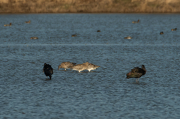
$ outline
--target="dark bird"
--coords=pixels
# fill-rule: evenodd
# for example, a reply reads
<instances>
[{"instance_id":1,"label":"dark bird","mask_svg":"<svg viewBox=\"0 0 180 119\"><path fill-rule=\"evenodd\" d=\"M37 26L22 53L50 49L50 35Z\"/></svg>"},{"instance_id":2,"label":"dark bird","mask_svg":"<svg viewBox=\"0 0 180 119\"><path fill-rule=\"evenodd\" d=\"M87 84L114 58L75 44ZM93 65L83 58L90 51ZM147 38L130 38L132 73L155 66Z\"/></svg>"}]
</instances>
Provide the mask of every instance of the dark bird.
<instances>
[{"instance_id":1,"label":"dark bird","mask_svg":"<svg viewBox=\"0 0 180 119\"><path fill-rule=\"evenodd\" d=\"M132 71L126 74L127 77L126 78L138 78L138 80L136 79L136 82L139 81L139 78L144 75L146 74L146 69L144 65L142 65L142 68L136 67L130 70Z\"/></svg>"},{"instance_id":2,"label":"dark bird","mask_svg":"<svg viewBox=\"0 0 180 119\"><path fill-rule=\"evenodd\" d=\"M176 31L177 29L176 27L175 29L171 29L171 31Z\"/></svg>"},{"instance_id":3,"label":"dark bird","mask_svg":"<svg viewBox=\"0 0 180 119\"><path fill-rule=\"evenodd\" d=\"M53 67L52 69L51 65L44 63L43 71L45 74L45 75L50 77L50 81L51 79L51 77L53 73Z\"/></svg>"},{"instance_id":4,"label":"dark bird","mask_svg":"<svg viewBox=\"0 0 180 119\"><path fill-rule=\"evenodd\" d=\"M160 35L165 34L162 32L160 32Z\"/></svg>"},{"instance_id":5,"label":"dark bird","mask_svg":"<svg viewBox=\"0 0 180 119\"><path fill-rule=\"evenodd\" d=\"M97 32L102 32L99 30L97 30Z\"/></svg>"}]
</instances>

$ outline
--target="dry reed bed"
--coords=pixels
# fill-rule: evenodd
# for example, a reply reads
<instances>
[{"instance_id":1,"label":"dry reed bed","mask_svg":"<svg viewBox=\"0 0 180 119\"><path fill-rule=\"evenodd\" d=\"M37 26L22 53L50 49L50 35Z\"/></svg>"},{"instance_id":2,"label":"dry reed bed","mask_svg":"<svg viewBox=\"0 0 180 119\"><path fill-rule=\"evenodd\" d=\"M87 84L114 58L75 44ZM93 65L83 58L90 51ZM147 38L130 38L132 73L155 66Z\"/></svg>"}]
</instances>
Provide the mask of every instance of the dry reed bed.
<instances>
[{"instance_id":1,"label":"dry reed bed","mask_svg":"<svg viewBox=\"0 0 180 119\"><path fill-rule=\"evenodd\" d=\"M138 0L133 2L130 0L27 0L23 0L23 2L16 2L13 0L9 0L9 2L7 3L0 3L0 13L82 13L131 13L179 13L180 11L180 2L178 2L164 3L159 1L149 2L144 2L143 0L139 1Z\"/></svg>"}]
</instances>

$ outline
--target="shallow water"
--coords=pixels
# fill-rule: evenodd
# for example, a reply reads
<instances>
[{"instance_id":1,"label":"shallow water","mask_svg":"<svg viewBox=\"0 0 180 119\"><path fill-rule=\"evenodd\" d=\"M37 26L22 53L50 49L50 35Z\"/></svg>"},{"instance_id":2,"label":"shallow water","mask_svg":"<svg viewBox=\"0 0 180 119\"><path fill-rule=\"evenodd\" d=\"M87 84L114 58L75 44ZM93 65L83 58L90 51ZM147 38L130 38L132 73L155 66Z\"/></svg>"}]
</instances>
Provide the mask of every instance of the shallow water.
<instances>
[{"instance_id":1,"label":"shallow water","mask_svg":"<svg viewBox=\"0 0 180 119\"><path fill-rule=\"evenodd\" d=\"M1 41L0 48L1 61L0 66L1 71L0 74L0 118L25 118L30 119L34 118L51 119L55 118L80 119L90 119L94 118L101 119L116 119L120 118L127 119L150 119L154 118L161 119L180 119L180 82L179 77L180 57L179 53L180 49L180 33L179 14L21 14L9 15L0 15L0 27L1 31L0 40ZM68 71L58 70L58 65L66 61L74 62L80 64L88 61L101 67L89 73L85 71L81 73L69 70ZM137 79L126 79L126 74L134 67L143 65L142 64L146 65L147 73L140 78L139 83L134 82ZM54 69L54 73L51 80L47 80L42 70L44 62L50 64ZM140 18L140 23L132 25L132 21L136 21ZM10 23L14 24L10 27L4 27L4 25ZM34 40L29 38L35 36L40 39ZM133 39L123 39L127 36L131 36ZM30 25L24 22L31 20ZM177 28L177 31L171 31L172 28ZM77 34L77 37L71 37L72 34ZM163 31L164 35L158 34ZM102 32L95 32L100 29Z\"/></svg>"}]
</instances>

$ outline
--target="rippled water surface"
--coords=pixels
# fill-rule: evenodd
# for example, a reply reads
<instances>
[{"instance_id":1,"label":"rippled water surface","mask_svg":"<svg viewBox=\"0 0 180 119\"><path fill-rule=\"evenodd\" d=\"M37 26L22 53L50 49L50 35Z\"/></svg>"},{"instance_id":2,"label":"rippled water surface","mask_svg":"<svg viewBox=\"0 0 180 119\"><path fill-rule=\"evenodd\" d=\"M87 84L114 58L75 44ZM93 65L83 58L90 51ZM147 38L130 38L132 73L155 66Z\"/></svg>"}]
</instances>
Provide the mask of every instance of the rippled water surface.
<instances>
[{"instance_id":1,"label":"rippled water surface","mask_svg":"<svg viewBox=\"0 0 180 119\"><path fill-rule=\"evenodd\" d=\"M101 119L179 119L180 117L180 57L180 14L17 14L9 15L0 15L0 70L0 118L4 119L9 118L15 119L16 118L30 119L34 118L49 119L92 119L94 118ZM85 71L81 73L69 70L68 71L58 70L58 65L66 61L74 62L78 64L89 62L100 66L101 67L89 73ZM136 83L135 79L126 79L126 74L134 67L141 66L143 63L146 67L148 73L140 78L139 83ZM42 70L44 62L52 65L54 72L52 79L48 81ZM132 21L136 21L140 18L140 23L132 25ZM12 23L12 27L4 27L4 24ZM40 39L34 40L30 39L30 37L37 37ZM127 36L131 36L133 39L123 39ZM31 20L30 25L24 22ZM72 34L77 34L77 37L71 37ZM170 30L177 27L177 31ZM96 31L101 29L101 33ZM163 31L163 35L158 34Z\"/></svg>"}]
</instances>

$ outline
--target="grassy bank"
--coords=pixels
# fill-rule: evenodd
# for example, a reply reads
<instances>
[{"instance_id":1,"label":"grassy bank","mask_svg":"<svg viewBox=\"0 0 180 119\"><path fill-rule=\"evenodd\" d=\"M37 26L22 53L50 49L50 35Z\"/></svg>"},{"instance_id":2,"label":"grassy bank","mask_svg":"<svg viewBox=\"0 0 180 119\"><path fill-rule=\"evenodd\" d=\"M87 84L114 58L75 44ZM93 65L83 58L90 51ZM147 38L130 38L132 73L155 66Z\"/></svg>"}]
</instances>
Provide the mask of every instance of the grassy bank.
<instances>
[{"instance_id":1,"label":"grassy bank","mask_svg":"<svg viewBox=\"0 0 180 119\"><path fill-rule=\"evenodd\" d=\"M1 2L0 5L0 13L180 13L180 1L178 2L161 2L161 0L157 0L152 2L152 0L102 0L10 0L7 2Z\"/></svg>"}]
</instances>

